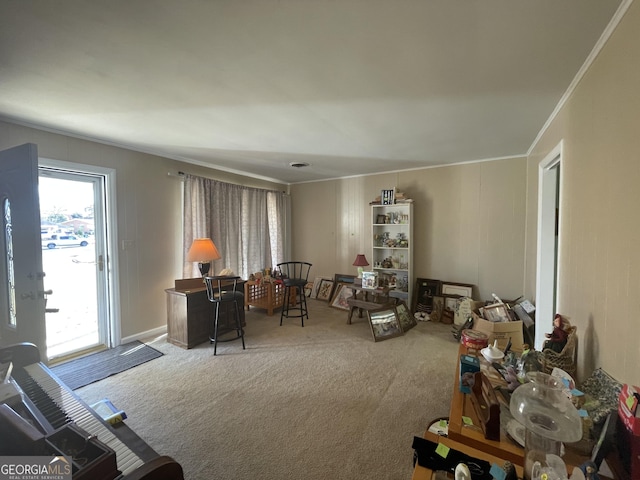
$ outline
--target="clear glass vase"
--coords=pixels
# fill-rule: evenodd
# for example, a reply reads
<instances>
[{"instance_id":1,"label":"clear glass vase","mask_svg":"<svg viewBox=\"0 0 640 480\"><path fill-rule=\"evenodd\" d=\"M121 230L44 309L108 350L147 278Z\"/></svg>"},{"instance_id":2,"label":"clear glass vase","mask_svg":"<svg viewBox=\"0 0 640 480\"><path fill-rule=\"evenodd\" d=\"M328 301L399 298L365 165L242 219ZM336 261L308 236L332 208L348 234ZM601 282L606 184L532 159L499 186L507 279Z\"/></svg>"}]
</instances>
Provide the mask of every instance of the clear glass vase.
<instances>
[{"instance_id":1,"label":"clear glass vase","mask_svg":"<svg viewBox=\"0 0 640 480\"><path fill-rule=\"evenodd\" d=\"M548 455L561 456L562 442L577 442L582 436L582 422L577 410L568 397L563 388L561 380L540 372L532 372L526 376L530 381L518 387L512 394L510 402L510 411L514 418L525 427L524 472L525 479L530 480L534 463L538 462L543 465L547 464Z\"/></svg>"}]
</instances>

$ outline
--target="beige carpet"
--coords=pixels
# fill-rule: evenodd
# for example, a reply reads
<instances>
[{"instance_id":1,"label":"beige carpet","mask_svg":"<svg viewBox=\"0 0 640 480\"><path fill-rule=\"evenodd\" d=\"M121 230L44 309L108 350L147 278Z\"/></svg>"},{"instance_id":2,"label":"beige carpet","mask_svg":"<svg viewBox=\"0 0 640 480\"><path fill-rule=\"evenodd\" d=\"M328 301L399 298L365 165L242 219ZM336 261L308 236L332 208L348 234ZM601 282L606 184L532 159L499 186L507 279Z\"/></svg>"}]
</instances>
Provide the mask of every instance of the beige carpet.
<instances>
[{"instance_id":1,"label":"beige carpet","mask_svg":"<svg viewBox=\"0 0 640 480\"><path fill-rule=\"evenodd\" d=\"M162 337L149 344L166 354L160 358L78 390L78 394L90 404L106 397L130 416L126 423L160 453L172 456L183 465L186 479L244 480L411 479L413 435L422 435L430 419L448 415L458 348L448 324L421 322L403 336L374 343L366 319L356 319L352 325L346 325L347 313L317 300L309 300L310 317L302 329L298 320L286 320L281 328L278 315L269 317L261 310L253 310L246 315L246 350L242 350L240 341L219 344L216 358L208 342L188 351L169 344Z\"/></svg>"}]
</instances>

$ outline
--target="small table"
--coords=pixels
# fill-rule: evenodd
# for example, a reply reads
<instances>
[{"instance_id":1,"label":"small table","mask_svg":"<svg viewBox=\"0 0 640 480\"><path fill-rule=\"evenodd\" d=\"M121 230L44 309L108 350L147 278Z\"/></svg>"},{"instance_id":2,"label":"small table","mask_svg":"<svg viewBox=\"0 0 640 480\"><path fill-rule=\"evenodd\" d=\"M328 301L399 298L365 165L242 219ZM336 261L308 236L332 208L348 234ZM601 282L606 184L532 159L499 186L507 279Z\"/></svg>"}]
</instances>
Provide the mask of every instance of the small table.
<instances>
[{"instance_id":1,"label":"small table","mask_svg":"<svg viewBox=\"0 0 640 480\"><path fill-rule=\"evenodd\" d=\"M358 308L359 314L359 318L362 318L362 314L363 310L370 311L392 306L396 303L396 300L389 297L389 288L387 287L378 288L374 289L364 288L360 285L352 284L345 285L353 291L352 297L348 298L347 302L349 306L349 311L347 324L351 324L354 311ZM360 298L358 298L358 294L360 294Z\"/></svg>"}]
</instances>

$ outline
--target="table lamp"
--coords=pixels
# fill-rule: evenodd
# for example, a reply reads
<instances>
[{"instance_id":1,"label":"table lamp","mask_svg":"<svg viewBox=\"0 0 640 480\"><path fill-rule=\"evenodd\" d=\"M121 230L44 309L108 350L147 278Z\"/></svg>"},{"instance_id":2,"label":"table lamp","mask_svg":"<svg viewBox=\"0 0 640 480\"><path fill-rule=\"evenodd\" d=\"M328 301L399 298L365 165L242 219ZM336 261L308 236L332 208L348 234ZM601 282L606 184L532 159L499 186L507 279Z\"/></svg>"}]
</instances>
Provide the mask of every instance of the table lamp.
<instances>
[{"instance_id":1,"label":"table lamp","mask_svg":"<svg viewBox=\"0 0 640 480\"><path fill-rule=\"evenodd\" d=\"M221 257L213 241L209 238L195 238L187 254L186 260L189 262L198 262L198 266L202 276L206 276L210 269L212 260L220 259Z\"/></svg>"},{"instance_id":2,"label":"table lamp","mask_svg":"<svg viewBox=\"0 0 640 480\"><path fill-rule=\"evenodd\" d=\"M364 266L368 266L369 264L364 254L357 254L357 256L353 264L353 265L358 267L358 278L362 279L363 268Z\"/></svg>"}]
</instances>

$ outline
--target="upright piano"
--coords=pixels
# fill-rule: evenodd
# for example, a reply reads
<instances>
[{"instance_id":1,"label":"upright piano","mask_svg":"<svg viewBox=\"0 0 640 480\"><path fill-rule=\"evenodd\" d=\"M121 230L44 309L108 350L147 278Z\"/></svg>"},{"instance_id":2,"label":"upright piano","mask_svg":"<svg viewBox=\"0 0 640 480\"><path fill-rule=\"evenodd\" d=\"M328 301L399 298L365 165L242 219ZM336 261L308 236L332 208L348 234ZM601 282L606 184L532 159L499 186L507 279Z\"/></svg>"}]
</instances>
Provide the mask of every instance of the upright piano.
<instances>
[{"instance_id":1,"label":"upright piano","mask_svg":"<svg viewBox=\"0 0 640 480\"><path fill-rule=\"evenodd\" d=\"M41 362L38 348L34 344L23 343L0 348L0 364L10 369L0 395L0 456L12 455L61 455L73 458L73 479L172 480L184 480L181 465L168 456L159 455L124 423L114 426L105 421L77 395L62 382L48 367Z\"/></svg>"}]
</instances>

